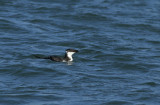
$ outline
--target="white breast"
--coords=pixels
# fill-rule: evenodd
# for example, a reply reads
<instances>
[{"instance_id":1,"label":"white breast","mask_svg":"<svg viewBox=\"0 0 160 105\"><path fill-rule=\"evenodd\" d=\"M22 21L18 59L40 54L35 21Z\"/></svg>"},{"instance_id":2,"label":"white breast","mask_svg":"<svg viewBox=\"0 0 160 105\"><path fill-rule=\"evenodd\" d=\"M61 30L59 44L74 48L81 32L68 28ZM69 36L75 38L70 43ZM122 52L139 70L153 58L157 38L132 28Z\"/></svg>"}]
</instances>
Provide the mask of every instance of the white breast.
<instances>
[{"instance_id":1,"label":"white breast","mask_svg":"<svg viewBox=\"0 0 160 105\"><path fill-rule=\"evenodd\" d=\"M67 55L70 59L70 61L73 61L73 57L71 56L76 52L67 52Z\"/></svg>"}]
</instances>

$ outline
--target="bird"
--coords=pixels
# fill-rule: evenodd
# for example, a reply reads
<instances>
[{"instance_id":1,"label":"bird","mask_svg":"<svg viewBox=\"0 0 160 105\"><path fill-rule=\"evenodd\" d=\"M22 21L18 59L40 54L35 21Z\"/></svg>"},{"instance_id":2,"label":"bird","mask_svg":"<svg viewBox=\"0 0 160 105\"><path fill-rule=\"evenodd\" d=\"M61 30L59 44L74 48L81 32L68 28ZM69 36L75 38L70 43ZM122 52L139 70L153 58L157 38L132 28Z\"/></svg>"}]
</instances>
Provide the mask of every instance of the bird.
<instances>
[{"instance_id":1,"label":"bird","mask_svg":"<svg viewBox=\"0 0 160 105\"><path fill-rule=\"evenodd\" d=\"M73 56L72 58L73 54L74 54L80 51L73 49L66 49L66 51L64 57L55 56L41 57L35 55L35 57L45 59L49 59L53 61L60 62L72 62L73 60Z\"/></svg>"}]
</instances>

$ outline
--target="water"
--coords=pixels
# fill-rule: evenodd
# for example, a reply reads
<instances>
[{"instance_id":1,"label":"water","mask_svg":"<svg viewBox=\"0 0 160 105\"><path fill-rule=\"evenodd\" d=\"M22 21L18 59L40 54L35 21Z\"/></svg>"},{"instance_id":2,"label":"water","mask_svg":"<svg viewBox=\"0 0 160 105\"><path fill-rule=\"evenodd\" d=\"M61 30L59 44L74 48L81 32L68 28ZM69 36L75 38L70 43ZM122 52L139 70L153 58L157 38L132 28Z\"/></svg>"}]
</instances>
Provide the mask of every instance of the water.
<instances>
[{"instance_id":1,"label":"water","mask_svg":"<svg viewBox=\"0 0 160 105\"><path fill-rule=\"evenodd\" d=\"M160 0L74 0L9 0L1 0L0 3L0 81L0 104L3 105L160 105L160 96L159 92L160 88L160 4ZM69 48L74 48L79 50L80 52L74 55L74 61L71 66L65 63L53 62L48 60L38 59L33 56L36 55L63 55L64 51Z\"/></svg>"}]
</instances>

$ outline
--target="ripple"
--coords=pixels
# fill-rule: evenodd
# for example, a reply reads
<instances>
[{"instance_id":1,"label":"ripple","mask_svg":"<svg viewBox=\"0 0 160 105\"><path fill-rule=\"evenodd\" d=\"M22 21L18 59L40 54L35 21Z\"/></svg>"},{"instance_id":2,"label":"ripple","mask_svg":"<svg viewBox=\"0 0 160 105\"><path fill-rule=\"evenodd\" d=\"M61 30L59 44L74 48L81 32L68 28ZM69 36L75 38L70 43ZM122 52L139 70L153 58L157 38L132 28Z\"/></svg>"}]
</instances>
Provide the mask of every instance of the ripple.
<instances>
[{"instance_id":1,"label":"ripple","mask_svg":"<svg viewBox=\"0 0 160 105\"><path fill-rule=\"evenodd\" d=\"M125 101L113 100L115 101L111 101L103 104L101 105L107 105L105 104L110 105L133 105L133 103Z\"/></svg>"},{"instance_id":2,"label":"ripple","mask_svg":"<svg viewBox=\"0 0 160 105\"><path fill-rule=\"evenodd\" d=\"M154 87L160 85L154 82L146 82L141 85L146 85Z\"/></svg>"},{"instance_id":3,"label":"ripple","mask_svg":"<svg viewBox=\"0 0 160 105\"><path fill-rule=\"evenodd\" d=\"M160 41L159 40L155 41L153 40L149 40L151 41L147 41L147 43L150 43L154 45L160 45Z\"/></svg>"},{"instance_id":4,"label":"ripple","mask_svg":"<svg viewBox=\"0 0 160 105\"><path fill-rule=\"evenodd\" d=\"M104 16L98 15L94 13L85 13L83 14L79 14L79 18L84 20L88 20L92 21L97 20L102 21L106 21L108 19Z\"/></svg>"}]
</instances>

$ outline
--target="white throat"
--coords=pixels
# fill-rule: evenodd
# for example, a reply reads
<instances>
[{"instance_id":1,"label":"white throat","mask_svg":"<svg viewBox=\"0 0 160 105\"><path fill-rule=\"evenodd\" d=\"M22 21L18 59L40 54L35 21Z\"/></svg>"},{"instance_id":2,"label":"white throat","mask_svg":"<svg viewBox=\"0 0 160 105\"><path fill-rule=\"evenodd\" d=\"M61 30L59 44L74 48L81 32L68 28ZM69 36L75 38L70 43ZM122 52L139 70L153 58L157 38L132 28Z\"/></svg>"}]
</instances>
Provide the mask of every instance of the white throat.
<instances>
[{"instance_id":1,"label":"white throat","mask_svg":"<svg viewBox=\"0 0 160 105\"><path fill-rule=\"evenodd\" d=\"M67 56L68 56L70 60L68 61L73 61L73 57L71 56L76 52L67 52Z\"/></svg>"}]
</instances>

